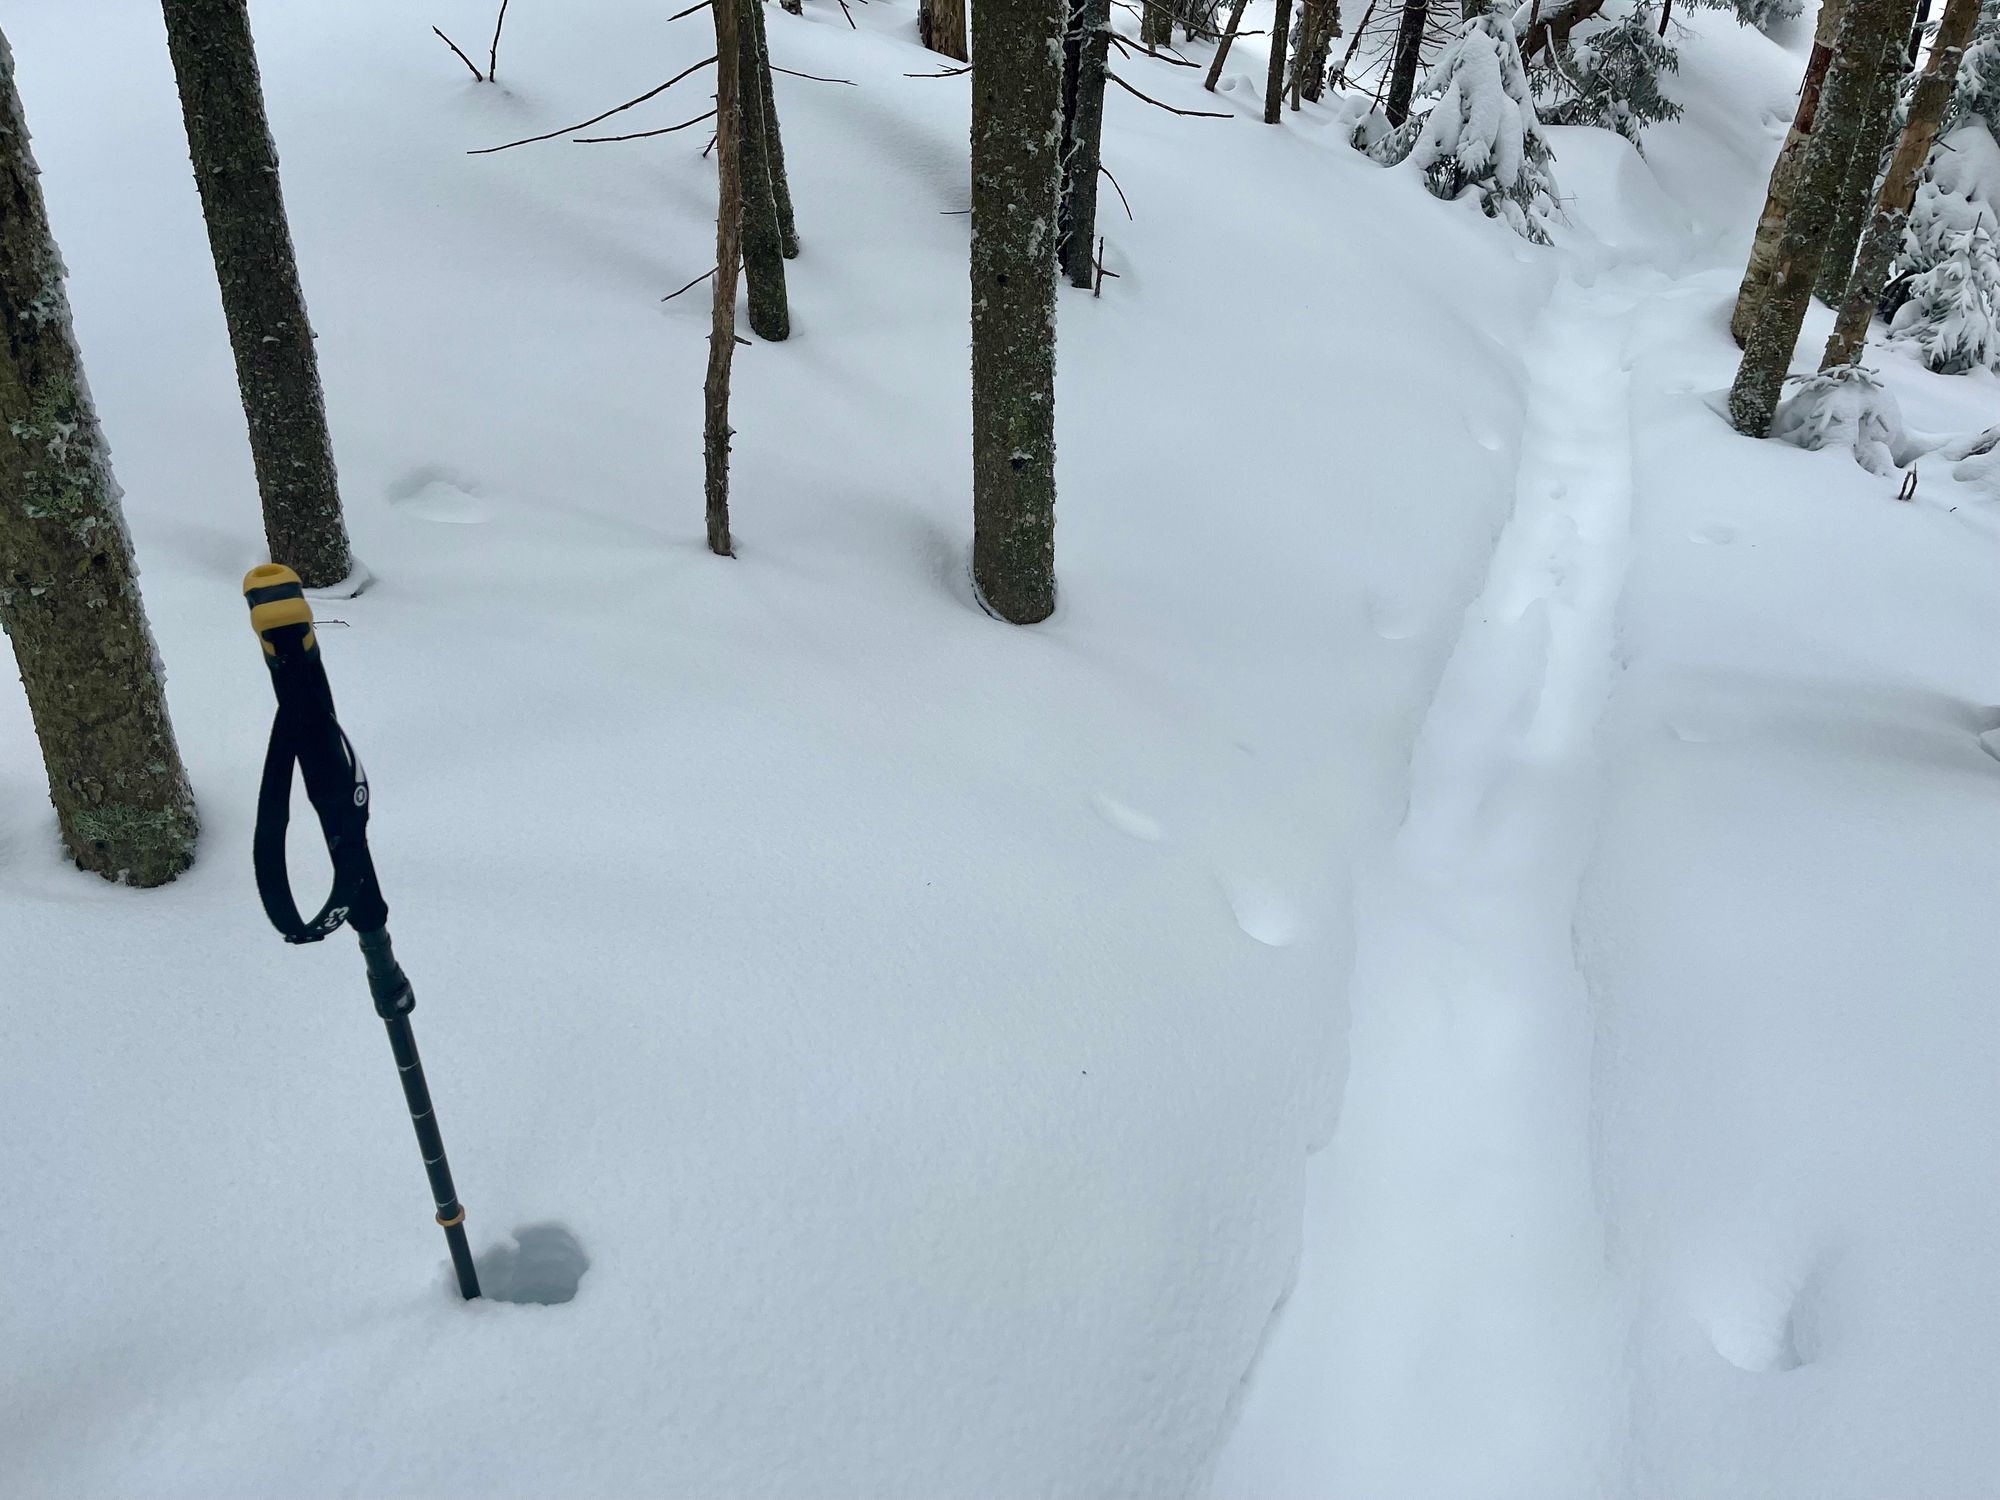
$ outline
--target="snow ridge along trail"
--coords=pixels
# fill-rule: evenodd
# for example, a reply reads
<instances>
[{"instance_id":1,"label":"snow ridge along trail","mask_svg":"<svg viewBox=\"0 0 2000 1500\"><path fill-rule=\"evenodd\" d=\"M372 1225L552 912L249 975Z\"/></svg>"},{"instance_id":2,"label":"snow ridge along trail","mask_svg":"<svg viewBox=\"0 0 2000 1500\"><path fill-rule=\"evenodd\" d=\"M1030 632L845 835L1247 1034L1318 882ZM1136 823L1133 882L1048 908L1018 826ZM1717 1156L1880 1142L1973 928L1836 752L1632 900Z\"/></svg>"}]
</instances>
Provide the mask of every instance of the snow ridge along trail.
<instances>
[{"instance_id":1,"label":"snow ridge along trail","mask_svg":"<svg viewBox=\"0 0 2000 1500\"><path fill-rule=\"evenodd\" d=\"M1597 817L1594 734L1614 674L1616 613L1628 552L1633 462L1624 335L1631 311L1661 277L1656 271L1614 271L1597 280L1581 266L1562 275L1525 358L1530 388L1515 503L1413 748L1407 814L1384 858L1358 874L1350 1072L1340 1124L1311 1186L1299 1284L1217 1474L1222 1494L1578 1498L1605 1493L1617 1474L1625 1419L1621 1319L1606 1263L1592 1169L1592 1019L1571 930Z\"/></svg>"}]
</instances>

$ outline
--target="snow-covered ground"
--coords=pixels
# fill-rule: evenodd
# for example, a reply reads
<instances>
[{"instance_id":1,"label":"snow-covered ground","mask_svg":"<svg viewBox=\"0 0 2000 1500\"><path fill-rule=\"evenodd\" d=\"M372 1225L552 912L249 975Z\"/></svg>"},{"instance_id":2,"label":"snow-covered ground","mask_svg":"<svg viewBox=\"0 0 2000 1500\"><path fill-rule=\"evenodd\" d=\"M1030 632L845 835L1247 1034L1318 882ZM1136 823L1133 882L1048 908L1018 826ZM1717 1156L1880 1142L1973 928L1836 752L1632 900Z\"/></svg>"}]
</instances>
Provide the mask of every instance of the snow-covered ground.
<instances>
[{"instance_id":1,"label":"snow-covered ground","mask_svg":"<svg viewBox=\"0 0 2000 1500\"><path fill-rule=\"evenodd\" d=\"M795 338L738 351L736 562L700 547L701 296L658 302L708 263L715 182L697 130L648 142L462 153L595 114L708 55L708 20L612 0L512 6L496 86L475 85L426 28L480 37L486 0L253 6L357 548L379 582L322 612L335 691L376 785L373 838L473 1236L495 1275L518 1227L564 1224L590 1260L571 1303L457 1304L352 945L289 950L262 923L247 866L268 693L236 588L259 543L254 487L156 8L139 0L22 0L5 18L207 834L197 869L160 892L111 889L62 863L19 689L0 689L0 1266L0 1493L25 1496L1224 1495L1245 1497L2000 1496L1994 1006L2000 771L1978 737L1999 725L2000 526L1982 493L1929 462L1913 504L1848 459L1737 439L1710 409L1733 369L1725 314L1802 55L1704 11L1683 50L1685 122L1651 132L1646 161L1606 132L1552 131L1570 228L1545 251L1347 150L1332 106L1261 126L1262 39L1242 43L1217 106L1188 69L1118 62L1150 94L1240 118L1184 120L1114 90L1108 105L1110 283L1061 298L1059 614L1031 631L988 621L968 598L965 79L936 79L902 0L769 15L777 62L777 86L806 253L790 265ZM1992 377L1939 378L1879 356L1913 428L1968 432L1995 422ZM628 119L646 129L705 107L693 79Z\"/></svg>"}]
</instances>

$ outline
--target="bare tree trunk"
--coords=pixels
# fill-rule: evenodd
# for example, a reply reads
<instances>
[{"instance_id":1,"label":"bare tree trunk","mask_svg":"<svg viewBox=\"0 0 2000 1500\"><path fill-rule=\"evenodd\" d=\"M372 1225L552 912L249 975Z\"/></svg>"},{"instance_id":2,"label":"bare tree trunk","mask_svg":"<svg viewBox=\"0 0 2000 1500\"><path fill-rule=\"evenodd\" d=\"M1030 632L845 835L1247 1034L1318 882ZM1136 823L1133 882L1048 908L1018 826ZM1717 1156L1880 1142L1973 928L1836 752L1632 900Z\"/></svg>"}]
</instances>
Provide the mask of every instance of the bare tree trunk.
<instances>
[{"instance_id":1,"label":"bare tree trunk","mask_svg":"<svg viewBox=\"0 0 2000 1500\"><path fill-rule=\"evenodd\" d=\"M1745 345L1757 314L1759 304L1772 279L1780 242L1785 230L1787 213L1795 193L1801 166L1812 136L1833 49L1849 0L1823 0L1818 17L1814 42L1804 73L1794 120L1772 168L1767 193L1731 319L1731 332L1739 346Z\"/></svg>"},{"instance_id":2,"label":"bare tree trunk","mask_svg":"<svg viewBox=\"0 0 2000 1500\"><path fill-rule=\"evenodd\" d=\"M1876 185L1902 79L1905 39L1900 32L1886 39L1879 59L1870 71L1860 126L1839 193L1815 285L1815 294L1827 305L1837 307L1845 294L1851 276L1862 231L1875 197Z\"/></svg>"},{"instance_id":3,"label":"bare tree trunk","mask_svg":"<svg viewBox=\"0 0 2000 1500\"><path fill-rule=\"evenodd\" d=\"M971 146L972 211L971 298L975 582L987 606L1002 618L1021 625L1046 619L1055 604L1054 546L1055 236L1060 184L1063 0L982 0L972 15L978 63L973 75Z\"/></svg>"},{"instance_id":4,"label":"bare tree trunk","mask_svg":"<svg viewBox=\"0 0 2000 1500\"><path fill-rule=\"evenodd\" d=\"M79 867L145 887L169 882L193 860L198 828L195 807L171 727L156 649L147 623L106 445L83 376L58 250L52 237L16 86L11 52L0 34L0 628L10 637L42 753L63 842Z\"/></svg>"},{"instance_id":5,"label":"bare tree trunk","mask_svg":"<svg viewBox=\"0 0 2000 1500\"><path fill-rule=\"evenodd\" d=\"M1092 284L1095 225L1101 158L1101 140L1109 35L1109 0L1068 0L1068 24L1064 41L1063 130L1063 178L1058 251L1060 266L1073 286L1088 288Z\"/></svg>"},{"instance_id":6,"label":"bare tree trunk","mask_svg":"<svg viewBox=\"0 0 2000 1500\"><path fill-rule=\"evenodd\" d=\"M738 90L743 262L748 291L748 320L753 331L765 341L776 342L789 338L789 308L783 250L784 241L773 180L768 125L765 113L766 64L758 44L760 33L756 11L762 0L738 0Z\"/></svg>"},{"instance_id":7,"label":"bare tree trunk","mask_svg":"<svg viewBox=\"0 0 2000 1500\"><path fill-rule=\"evenodd\" d=\"M761 0L749 7L756 21L757 45L761 63L758 73L766 131L770 171L778 218L783 258L795 259L800 251L780 126L775 101L773 74Z\"/></svg>"},{"instance_id":8,"label":"bare tree trunk","mask_svg":"<svg viewBox=\"0 0 2000 1500\"><path fill-rule=\"evenodd\" d=\"M275 147L270 136L245 0L164 0L164 15L192 159L234 356L272 560L292 567L309 587L341 583L352 569L316 356L283 203Z\"/></svg>"},{"instance_id":9,"label":"bare tree trunk","mask_svg":"<svg viewBox=\"0 0 2000 1500\"><path fill-rule=\"evenodd\" d=\"M1341 64L1335 75L1335 83L1344 85L1348 80L1348 72L1378 5L1381 0L1369 0L1360 21L1351 34L1348 47L1344 51Z\"/></svg>"},{"instance_id":10,"label":"bare tree trunk","mask_svg":"<svg viewBox=\"0 0 2000 1500\"><path fill-rule=\"evenodd\" d=\"M1915 17L1908 38L1906 49L1906 66L1913 69L1916 65L1921 52L1924 30L1929 18L1931 7L1931 0L1919 0Z\"/></svg>"},{"instance_id":11,"label":"bare tree trunk","mask_svg":"<svg viewBox=\"0 0 2000 1500\"><path fill-rule=\"evenodd\" d=\"M1890 37L1900 39L1913 11L1914 0L1852 0L1838 33L1820 107L1779 241L1768 287L1759 304L1729 400L1730 419L1737 430L1756 437L1767 436L1797 342L1839 190L1866 104L1869 60L1879 61Z\"/></svg>"},{"instance_id":12,"label":"bare tree trunk","mask_svg":"<svg viewBox=\"0 0 2000 1500\"><path fill-rule=\"evenodd\" d=\"M1414 92L1428 13L1428 0L1405 0L1393 57L1390 86L1385 104L1386 119L1392 128L1399 128L1407 121Z\"/></svg>"},{"instance_id":13,"label":"bare tree trunk","mask_svg":"<svg viewBox=\"0 0 2000 1500\"><path fill-rule=\"evenodd\" d=\"M1264 109L1265 124L1279 124L1283 99L1285 71L1290 24L1291 0L1276 0L1271 36L1271 48Z\"/></svg>"},{"instance_id":14,"label":"bare tree trunk","mask_svg":"<svg viewBox=\"0 0 2000 1500\"><path fill-rule=\"evenodd\" d=\"M1929 157L1964 54L1980 12L1980 0L1947 0L1933 47L1911 102L1908 121L1882 185L1868 231L1822 360L1822 370L1856 362L1861 355L1878 298L1882 292L1891 263L1901 247L1920 172Z\"/></svg>"},{"instance_id":15,"label":"bare tree trunk","mask_svg":"<svg viewBox=\"0 0 2000 1500\"><path fill-rule=\"evenodd\" d=\"M1338 29L1339 17L1338 0L1306 0L1300 48L1293 61L1293 109L1300 108L1300 99L1317 103L1323 95L1332 38Z\"/></svg>"},{"instance_id":16,"label":"bare tree trunk","mask_svg":"<svg viewBox=\"0 0 2000 1500\"><path fill-rule=\"evenodd\" d=\"M966 0L920 0L919 15L920 38L926 47L960 62L968 61Z\"/></svg>"},{"instance_id":17,"label":"bare tree trunk","mask_svg":"<svg viewBox=\"0 0 2000 1500\"><path fill-rule=\"evenodd\" d=\"M790 14L799 15L803 14L802 0L779 0L781 8Z\"/></svg>"},{"instance_id":18,"label":"bare tree trunk","mask_svg":"<svg viewBox=\"0 0 2000 1500\"><path fill-rule=\"evenodd\" d=\"M1141 9L1140 42L1149 48L1171 45L1174 14L1172 0L1136 0Z\"/></svg>"},{"instance_id":19,"label":"bare tree trunk","mask_svg":"<svg viewBox=\"0 0 2000 1500\"><path fill-rule=\"evenodd\" d=\"M735 311L739 263L742 257L741 64L739 5L757 0L711 0L716 39L716 144L718 187L717 244L709 355L704 391L704 450L707 541L711 551L720 556L734 556L729 520L730 382L736 336Z\"/></svg>"},{"instance_id":20,"label":"bare tree trunk","mask_svg":"<svg viewBox=\"0 0 2000 1500\"><path fill-rule=\"evenodd\" d=\"M1230 16L1205 80L1204 87L1212 93L1216 90L1222 70L1238 33L1248 0L1233 0Z\"/></svg>"}]
</instances>

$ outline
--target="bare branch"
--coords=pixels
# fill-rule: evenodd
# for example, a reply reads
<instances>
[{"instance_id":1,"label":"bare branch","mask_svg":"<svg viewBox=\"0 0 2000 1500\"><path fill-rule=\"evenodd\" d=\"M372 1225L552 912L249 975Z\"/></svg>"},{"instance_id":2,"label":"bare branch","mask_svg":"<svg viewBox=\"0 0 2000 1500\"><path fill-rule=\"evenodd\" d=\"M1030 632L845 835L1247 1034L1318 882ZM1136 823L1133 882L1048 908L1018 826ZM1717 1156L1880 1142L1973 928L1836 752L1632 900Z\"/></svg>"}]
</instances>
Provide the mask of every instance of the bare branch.
<instances>
[{"instance_id":1,"label":"bare branch","mask_svg":"<svg viewBox=\"0 0 2000 1500\"><path fill-rule=\"evenodd\" d=\"M1128 221L1136 221L1128 200L1117 180L1109 170L1100 163L1099 170L1112 184L1119 197L1128 217Z\"/></svg>"},{"instance_id":2,"label":"bare branch","mask_svg":"<svg viewBox=\"0 0 2000 1500\"><path fill-rule=\"evenodd\" d=\"M708 280L716 274L716 268L712 267L676 291L660 299L664 303L672 300Z\"/></svg>"},{"instance_id":3,"label":"bare branch","mask_svg":"<svg viewBox=\"0 0 2000 1500\"><path fill-rule=\"evenodd\" d=\"M839 0L842 10L848 21L851 29L858 31L858 26L855 21L850 8L846 0Z\"/></svg>"},{"instance_id":4,"label":"bare branch","mask_svg":"<svg viewBox=\"0 0 2000 1500\"><path fill-rule=\"evenodd\" d=\"M771 64L771 71L812 81L818 81L851 86L859 86L851 79L824 77L796 71Z\"/></svg>"},{"instance_id":5,"label":"bare branch","mask_svg":"<svg viewBox=\"0 0 2000 1500\"><path fill-rule=\"evenodd\" d=\"M712 109L697 116L669 127L607 137L572 137L572 143L584 144L607 143L656 137L676 132L716 117L716 111Z\"/></svg>"},{"instance_id":6,"label":"bare branch","mask_svg":"<svg viewBox=\"0 0 2000 1500\"><path fill-rule=\"evenodd\" d=\"M496 25L489 53L489 67L486 81L491 82L497 81L497 53L506 14L511 0L502 0L496 20Z\"/></svg>"},{"instance_id":7,"label":"bare branch","mask_svg":"<svg viewBox=\"0 0 2000 1500\"><path fill-rule=\"evenodd\" d=\"M491 154L518 146L544 141L571 134L656 97L686 77L717 61L716 57L712 56L691 66L665 83L637 97L587 120L542 134L506 143L494 147L471 150L465 154Z\"/></svg>"},{"instance_id":8,"label":"bare branch","mask_svg":"<svg viewBox=\"0 0 2000 1500\"><path fill-rule=\"evenodd\" d=\"M712 4L714 0L697 0L697 2L667 18L669 23L685 18L707 8Z\"/></svg>"},{"instance_id":9,"label":"bare branch","mask_svg":"<svg viewBox=\"0 0 2000 1500\"><path fill-rule=\"evenodd\" d=\"M447 36L439 28L434 25L431 29L469 69L472 73L476 81L483 82L487 81L477 68L461 49Z\"/></svg>"},{"instance_id":10,"label":"bare branch","mask_svg":"<svg viewBox=\"0 0 2000 1500\"><path fill-rule=\"evenodd\" d=\"M964 65L945 69L937 72L923 73L906 73L902 76L915 79L935 79L948 78L963 75L973 71L970 63Z\"/></svg>"},{"instance_id":11,"label":"bare branch","mask_svg":"<svg viewBox=\"0 0 2000 1500\"><path fill-rule=\"evenodd\" d=\"M1235 118L1233 114L1184 109L1169 105L1142 92L1108 70L1105 74L1106 79L1146 102L1174 114L1189 117L1213 118L1227 120Z\"/></svg>"}]
</instances>

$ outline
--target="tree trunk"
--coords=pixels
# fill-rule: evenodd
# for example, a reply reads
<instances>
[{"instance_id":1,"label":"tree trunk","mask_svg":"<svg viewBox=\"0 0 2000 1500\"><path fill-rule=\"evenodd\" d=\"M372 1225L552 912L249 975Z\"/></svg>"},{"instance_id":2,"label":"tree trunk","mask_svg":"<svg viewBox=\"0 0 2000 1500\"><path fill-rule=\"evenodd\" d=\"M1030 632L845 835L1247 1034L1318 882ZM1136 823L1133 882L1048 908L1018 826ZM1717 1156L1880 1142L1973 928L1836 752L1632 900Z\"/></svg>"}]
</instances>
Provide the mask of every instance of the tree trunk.
<instances>
[{"instance_id":1,"label":"tree trunk","mask_svg":"<svg viewBox=\"0 0 2000 1500\"><path fill-rule=\"evenodd\" d=\"M765 112L766 64L758 43L760 32L756 11L761 0L740 0L737 6L738 36L739 161L742 228L742 255L748 291L748 322L758 337L770 342L784 341L789 335L789 309L783 249L784 241L774 184L767 118Z\"/></svg>"},{"instance_id":2,"label":"tree trunk","mask_svg":"<svg viewBox=\"0 0 2000 1500\"><path fill-rule=\"evenodd\" d=\"M1869 60L1879 61L1890 38L1901 39L1915 0L1853 0L1844 16L1825 77L1824 94L1779 239L1767 288L1760 301L1729 400L1730 419L1737 430L1756 437L1767 436L1797 342L1842 181L1867 102Z\"/></svg>"},{"instance_id":3,"label":"tree trunk","mask_svg":"<svg viewBox=\"0 0 2000 1500\"><path fill-rule=\"evenodd\" d=\"M1838 308L1849 284L1862 231L1875 197L1876 185L1902 79L1905 40L1901 32L1888 38L1869 76L1862 117L1839 194L1815 284L1815 293L1824 304Z\"/></svg>"},{"instance_id":4,"label":"tree trunk","mask_svg":"<svg viewBox=\"0 0 2000 1500\"><path fill-rule=\"evenodd\" d=\"M1907 123L1880 190L1873 217L1822 360L1823 370L1856 362L1861 355L1874 311L1894 258L1900 248L1922 168L1929 157L1964 54L1981 11L1980 0L1948 0L1926 68L1914 92Z\"/></svg>"},{"instance_id":5,"label":"tree trunk","mask_svg":"<svg viewBox=\"0 0 2000 1500\"><path fill-rule=\"evenodd\" d=\"M1317 103L1323 96L1332 39L1339 27L1339 0L1306 0L1306 19L1300 51L1294 59L1294 109L1299 108L1299 98Z\"/></svg>"},{"instance_id":6,"label":"tree trunk","mask_svg":"<svg viewBox=\"0 0 2000 1500\"><path fill-rule=\"evenodd\" d=\"M1803 76L1795 118L1773 166L1767 189L1767 198L1756 228L1752 246L1731 319L1731 332L1739 346L1745 345L1757 315L1758 305L1770 283L1800 171L1813 131L1835 42L1849 0L1822 0L1813 46Z\"/></svg>"},{"instance_id":7,"label":"tree trunk","mask_svg":"<svg viewBox=\"0 0 2000 1500\"><path fill-rule=\"evenodd\" d=\"M158 659L143 608L108 453L83 376L57 248L51 235L5 38L0 34L0 626L12 640L65 846L79 867L145 887L165 883L189 866L196 848L197 815L169 720Z\"/></svg>"},{"instance_id":8,"label":"tree trunk","mask_svg":"<svg viewBox=\"0 0 2000 1500\"><path fill-rule=\"evenodd\" d=\"M802 0L779 0L781 8L790 14L799 15L803 14Z\"/></svg>"},{"instance_id":9,"label":"tree trunk","mask_svg":"<svg viewBox=\"0 0 2000 1500\"><path fill-rule=\"evenodd\" d=\"M1140 42L1149 48L1171 46L1173 21L1173 0L1138 0L1141 10Z\"/></svg>"},{"instance_id":10,"label":"tree trunk","mask_svg":"<svg viewBox=\"0 0 2000 1500\"><path fill-rule=\"evenodd\" d=\"M1279 121L1282 107L1290 21L1291 0L1276 0L1271 36L1271 50L1265 98L1264 123L1276 125Z\"/></svg>"},{"instance_id":11,"label":"tree trunk","mask_svg":"<svg viewBox=\"0 0 2000 1500\"><path fill-rule=\"evenodd\" d=\"M1916 66L1921 52L1924 30L1929 18L1931 7L1931 0L1919 0L1914 20L1908 38L1906 50L1906 66L1911 69Z\"/></svg>"},{"instance_id":12,"label":"tree trunk","mask_svg":"<svg viewBox=\"0 0 2000 1500\"><path fill-rule=\"evenodd\" d=\"M717 263L713 288L712 325L704 394L704 450L707 541L712 553L733 557L728 505L730 441L732 434L729 418L730 381L736 337L735 310L739 263L742 257L741 64L739 5L757 0L713 0L712 9L717 42L716 73L716 146L718 182Z\"/></svg>"},{"instance_id":13,"label":"tree trunk","mask_svg":"<svg viewBox=\"0 0 2000 1500\"><path fill-rule=\"evenodd\" d=\"M1386 119L1391 128L1400 128L1407 120L1416 82L1428 12L1428 0L1405 0L1393 56L1390 84L1385 104Z\"/></svg>"},{"instance_id":14,"label":"tree trunk","mask_svg":"<svg viewBox=\"0 0 2000 1500\"><path fill-rule=\"evenodd\" d=\"M924 46L960 62L968 61L966 0L920 0L919 15L920 37Z\"/></svg>"},{"instance_id":15,"label":"tree trunk","mask_svg":"<svg viewBox=\"0 0 2000 1500\"><path fill-rule=\"evenodd\" d=\"M1576 24L1600 14L1605 0L1535 0L1517 8L1512 22L1524 62L1531 60L1540 52L1555 43L1566 43ZM1468 8L1466 14L1468 18L1476 11Z\"/></svg>"},{"instance_id":16,"label":"tree trunk","mask_svg":"<svg viewBox=\"0 0 2000 1500\"><path fill-rule=\"evenodd\" d=\"M975 582L989 609L1020 625L1044 620L1055 607L1054 510L1055 235L1061 182L1062 0L982 0L972 16L979 63L973 74L971 142L971 299Z\"/></svg>"},{"instance_id":17,"label":"tree trunk","mask_svg":"<svg viewBox=\"0 0 2000 1500\"><path fill-rule=\"evenodd\" d=\"M1109 0L1068 0L1069 22L1065 37L1064 85L1063 178L1058 251L1060 266L1073 286L1088 288L1092 284L1096 213L1101 157L1101 135L1109 38Z\"/></svg>"},{"instance_id":18,"label":"tree trunk","mask_svg":"<svg viewBox=\"0 0 2000 1500\"><path fill-rule=\"evenodd\" d=\"M778 116L775 101L773 77L762 0L749 6L756 22L757 45L761 63L758 74L763 106L771 177L777 210L783 258L796 259L800 250Z\"/></svg>"},{"instance_id":19,"label":"tree trunk","mask_svg":"<svg viewBox=\"0 0 2000 1500\"><path fill-rule=\"evenodd\" d=\"M1205 80L1204 88L1212 93L1216 90L1222 70L1238 33L1247 5L1247 0L1234 0L1230 16Z\"/></svg>"},{"instance_id":20,"label":"tree trunk","mask_svg":"<svg viewBox=\"0 0 2000 1500\"><path fill-rule=\"evenodd\" d=\"M275 148L268 127L245 0L164 0L164 17L190 148L235 361L272 561L291 566L309 587L341 583L352 569L316 356L283 203Z\"/></svg>"}]
</instances>

